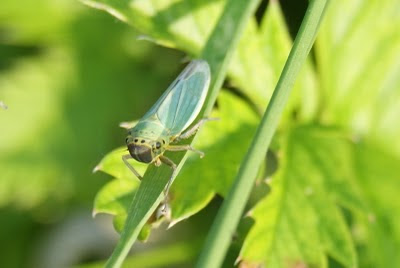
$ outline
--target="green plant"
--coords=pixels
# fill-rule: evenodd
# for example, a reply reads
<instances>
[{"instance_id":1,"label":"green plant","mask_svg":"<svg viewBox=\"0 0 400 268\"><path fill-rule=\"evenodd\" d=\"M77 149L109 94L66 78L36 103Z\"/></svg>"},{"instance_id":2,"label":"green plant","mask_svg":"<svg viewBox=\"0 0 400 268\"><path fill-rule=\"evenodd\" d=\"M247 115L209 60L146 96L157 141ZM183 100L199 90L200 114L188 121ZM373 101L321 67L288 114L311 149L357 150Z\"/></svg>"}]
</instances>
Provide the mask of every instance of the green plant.
<instances>
[{"instance_id":1,"label":"green plant","mask_svg":"<svg viewBox=\"0 0 400 268\"><path fill-rule=\"evenodd\" d=\"M399 210L395 189L399 186L397 162L400 154L400 145L396 135L400 130L394 119L400 114L398 86L399 35L396 30L400 24L395 0L360 2L338 0L330 4L316 45L315 61L306 63L295 86L272 144L272 150L278 155L279 163L277 172L265 180L262 171L258 178L261 184L267 182L272 190L246 213L254 222L244 240L239 259L243 265L263 264L274 267L305 265L324 267L335 261L346 267L370 265L388 267L400 261L395 253L400 243L400 228L397 217L389 212ZM231 81L258 111L265 109L288 53L291 42L277 1L271 1L259 27L251 15L258 1L249 1L245 4L238 1L215 1L189 1L183 2L161 1L152 4L141 2L85 1L87 4L107 11L143 32L149 40L185 51L191 55L200 55L210 62L213 76L211 95L206 106L205 115L210 113L226 70ZM203 209L215 194L226 196L242 157L246 151L257 124L257 114L244 99L223 91L212 114L222 118L218 125L208 125L196 136L195 145L206 152L206 159L200 161L190 157L184 165L171 190L172 225ZM108 155L96 168L116 177L96 196L95 211L115 214L115 226L120 230L128 217L121 241L109 263L110 267L120 264L142 228L141 239L148 237L151 225L146 222L162 197L160 195L170 174L168 168L149 168L139 187L120 160L120 151L116 150ZM230 33L234 33L235 39L242 35L238 47L234 50L236 42L228 43ZM238 26L247 25L243 35L231 18L239 15ZM344 10L349 15L338 22L338 14ZM364 41L372 30L374 37L367 45ZM175 161L187 157L181 154L173 156ZM264 153L269 143L268 139L260 151ZM310 47L308 42L303 49L306 53ZM220 14L224 14L218 24L216 19ZM379 67L379 72L375 71L375 62ZM217 29L210 35L215 24ZM225 19L230 23L220 24Z\"/></svg>"}]
</instances>

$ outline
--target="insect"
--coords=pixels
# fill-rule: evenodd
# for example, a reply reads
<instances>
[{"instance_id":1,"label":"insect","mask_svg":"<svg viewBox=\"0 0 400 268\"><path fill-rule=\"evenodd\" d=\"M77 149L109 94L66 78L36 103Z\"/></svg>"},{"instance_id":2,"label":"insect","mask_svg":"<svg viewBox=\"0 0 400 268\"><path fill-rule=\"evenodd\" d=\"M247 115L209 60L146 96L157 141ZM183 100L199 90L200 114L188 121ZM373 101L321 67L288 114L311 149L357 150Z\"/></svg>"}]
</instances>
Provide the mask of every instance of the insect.
<instances>
[{"instance_id":1,"label":"insect","mask_svg":"<svg viewBox=\"0 0 400 268\"><path fill-rule=\"evenodd\" d=\"M204 153L195 149L190 145L178 145L177 143L194 135L201 126L208 120L214 120L210 118L201 119L197 124L186 130L193 122L199 113L205 100L210 82L210 69L208 63L203 60L192 60L168 88L160 98L142 118L138 122L133 128L129 129L126 139L129 154L122 156L124 162L134 175L141 179L140 174L129 164L128 159L133 158L138 161L159 166L163 163L169 166L173 171L172 175L168 182L164 191L164 205L162 209L165 213L167 195L177 166L173 161L164 155L164 151L193 151L203 157Z\"/></svg>"}]
</instances>

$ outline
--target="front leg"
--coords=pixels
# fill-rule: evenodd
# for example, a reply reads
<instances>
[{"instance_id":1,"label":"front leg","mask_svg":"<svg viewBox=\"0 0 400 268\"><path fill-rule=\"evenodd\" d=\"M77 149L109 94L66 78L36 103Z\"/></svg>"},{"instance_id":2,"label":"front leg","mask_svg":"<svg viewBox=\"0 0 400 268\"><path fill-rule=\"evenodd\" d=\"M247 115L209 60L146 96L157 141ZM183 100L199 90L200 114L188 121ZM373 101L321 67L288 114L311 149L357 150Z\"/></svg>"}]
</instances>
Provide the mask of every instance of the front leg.
<instances>
[{"instance_id":1,"label":"front leg","mask_svg":"<svg viewBox=\"0 0 400 268\"><path fill-rule=\"evenodd\" d=\"M184 139L186 139L194 135L205 122L210 121L219 120L219 118L204 118L202 119L192 127L177 137L173 142L175 143L180 141Z\"/></svg>"},{"instance_id":2,"label":"front leg","mask_svg":"<svg viewBox=\"0 0 400 268\"><path fill-rule=\"evenodd\" d=\"M200 155L200 158L203 158L204 156L204 152L198 150L194 148L190 145L168 145L166 148L167 151L191 151L196 153Z\"/></svg>"},{"instance_id":3,"label":"front leg","mask_svg":"<svg viewBox=\"0 0 400 268\"><path fill-rule=\"evenodd\" d=\"M140 180L142 179L142 176L134 169L132 165L131 166L127 160L130 159L132 159L132 156L130 155L124 155L123 154L122 159L125 164L136 177Z\"/></svg>"}]
</instances>

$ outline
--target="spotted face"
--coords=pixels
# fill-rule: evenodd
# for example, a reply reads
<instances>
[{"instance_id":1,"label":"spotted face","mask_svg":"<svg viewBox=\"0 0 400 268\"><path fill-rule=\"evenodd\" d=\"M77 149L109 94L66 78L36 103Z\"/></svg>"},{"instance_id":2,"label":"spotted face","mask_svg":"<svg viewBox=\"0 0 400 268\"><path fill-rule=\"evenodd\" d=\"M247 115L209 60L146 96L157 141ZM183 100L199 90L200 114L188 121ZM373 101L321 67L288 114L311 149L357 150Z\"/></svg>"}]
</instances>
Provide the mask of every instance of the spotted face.
<instances>
[{"instance_id":1,"label":"spotted face","mask_svg":"<svg viewBox=\"0 0 400 268\"><path fill-rule=\"evenodd\" d=\"M140 162L147 163L151 163L161 155L165 150L164 146L166 141L162 139L160 140L151 140L143 138L135 137L128 135L126 139L126 143L130 154L134 159Z\"/></svg>"}]
</instances>

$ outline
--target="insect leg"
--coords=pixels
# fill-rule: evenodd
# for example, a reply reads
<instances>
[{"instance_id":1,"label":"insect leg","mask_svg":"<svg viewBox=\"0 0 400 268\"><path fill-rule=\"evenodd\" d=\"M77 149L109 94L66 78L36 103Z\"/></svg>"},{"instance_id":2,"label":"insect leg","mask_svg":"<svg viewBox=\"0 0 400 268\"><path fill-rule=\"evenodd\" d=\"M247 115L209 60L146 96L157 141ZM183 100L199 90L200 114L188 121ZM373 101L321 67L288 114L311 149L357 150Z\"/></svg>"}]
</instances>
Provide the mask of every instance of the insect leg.
<instances>
[{"instance_id":1,"label":"insect leg","mask_svg":"<svg viewBox=\"0 0 400 268\"><path fill-rule=\"evenodd\" d=\"M142 176L134 169L132 165L131 166L127 160L132 158L131 155L124 155L123 154L122 159L125 164L138 179L141 180L142 178Z\"/></svg>"},{"instance_id":2,"label":"insect leg","mask_svg":"<svg viewBox=\"0 0 400 268\"><path fill-rule=\"evenodd\" d=\"M165 149L168 151L191 151L199 154L201 159L202 158L204 157L204 152L197 150L190 145L170 145Z\"/></svg>"},{"instance_id":3,"label":"insect leg","mask_svg":"<svg viewBox=\"0 0 400 268\"><path fill-rule=\"evenodd\" d=\"M173 171L173 172L164 190L164 196L163 205L161 208L161 213L164 214L166 213L167 209L167 202L168 194L170 187L172 183L172 179L173 179L175 174L176 168L177 167L175 163L167 157L162 155L161 155L159 159L161 160L161 162L169 166Z\"/></svg>"},{"instance_id":4,"label":"insect leg","mask_svg":"<svg viewBox=\"0 0 400 268\"><path fill-rule=\"evenodd\" d=\"M204 123L208 121L212 121L219 120L219 118L204 118L202 119L192 127L188 130L183 133L174 140L174 142L178 142L183 139L186 139L194 135Z\"/></svg>"}]
</instances>

